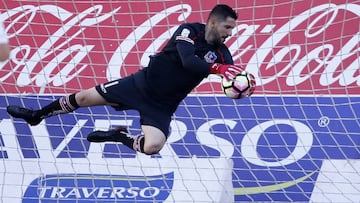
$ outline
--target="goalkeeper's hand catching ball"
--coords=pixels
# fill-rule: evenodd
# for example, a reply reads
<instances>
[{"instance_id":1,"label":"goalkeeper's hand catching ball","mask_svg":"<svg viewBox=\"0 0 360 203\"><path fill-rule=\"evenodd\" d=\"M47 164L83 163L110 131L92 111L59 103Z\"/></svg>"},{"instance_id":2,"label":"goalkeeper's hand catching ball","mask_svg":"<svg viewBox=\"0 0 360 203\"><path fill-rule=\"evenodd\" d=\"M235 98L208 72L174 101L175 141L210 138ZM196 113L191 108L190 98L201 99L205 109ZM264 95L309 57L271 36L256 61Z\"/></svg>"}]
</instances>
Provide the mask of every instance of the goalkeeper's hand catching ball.
<instances>
[{"instance_id":1,"label":"goalkeeper's hand catching ball","mask_svg":"<svg viewBox=\"0 0 360 203\"><path fill-rule=\"evenodd\" d=\"M236 77L235 76L239 74L243 71L244 71L243 68L240 67L235 65L225 64L215 63L211 66L210 71L210 73L219 75L229 81L230 80L231 80Z\"/></svg>"}]
</instances>

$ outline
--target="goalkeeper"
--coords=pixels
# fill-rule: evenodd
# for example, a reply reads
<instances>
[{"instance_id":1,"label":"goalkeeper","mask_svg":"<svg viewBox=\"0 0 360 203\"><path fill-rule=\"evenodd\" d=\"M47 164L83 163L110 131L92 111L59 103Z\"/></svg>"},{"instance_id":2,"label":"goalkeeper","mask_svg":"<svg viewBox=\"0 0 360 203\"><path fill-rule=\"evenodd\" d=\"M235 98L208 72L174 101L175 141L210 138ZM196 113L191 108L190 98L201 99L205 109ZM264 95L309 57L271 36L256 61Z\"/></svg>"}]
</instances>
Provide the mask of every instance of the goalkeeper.
<instances>
[{"instance_id":1,"label":"goalkeeper","mask_svg":"<svg viewBox=\"0 0 360 203\"><path fill-rule=\"evenodd\" d=\"M88 135L87 140L91 142L120 142L132 149L149 155L157 153L161 150L168 136L171 117L182 100L206 77L210 74L217 74L228 79L234 76L243 69L233 65L233 60L229 51L224 43L226 38L230 36L236 24L237 14L232 8L226 5L221 4L215 6L210 13L206 24L196 23L187 23L180 26L160 53L150 57L148 66L127 77L105 83L61 98L51 103L39 110L33 110L17 106L7 106L7 112L15 118L21 118L31 125L37 125L46 117L72 112L78 108L99 105L109 105L118 110L134 109L140 113L140 122L142 131L140 135L128 135L126 128L120 127L107 131L94 131Z\"/></svg>"}]
</instances>

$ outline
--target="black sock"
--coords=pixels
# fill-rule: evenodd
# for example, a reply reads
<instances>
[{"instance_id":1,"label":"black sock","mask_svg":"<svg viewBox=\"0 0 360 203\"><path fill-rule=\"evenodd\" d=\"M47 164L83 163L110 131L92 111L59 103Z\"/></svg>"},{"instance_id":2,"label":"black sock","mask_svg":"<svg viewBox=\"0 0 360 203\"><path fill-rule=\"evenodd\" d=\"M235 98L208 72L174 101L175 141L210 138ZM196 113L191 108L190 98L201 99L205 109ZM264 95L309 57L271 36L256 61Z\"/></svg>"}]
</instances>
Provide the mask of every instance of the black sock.
<instances>
[{"instance_id":1,"label":"black sock","mask_svg":"<svg viewBox=\"0 0 360 203\"><path fill-rule=\"evenodd\" d=\"M37 112L36 110L35 116L43 118L60 114L68 113L73 111L80 107L79 106L76 101L75 96L75 94L70 94L72 95L62 97L62 98L56 100L39 110Z\"/></svg>"},{"instance_id":2,"label":"black sock","mask_svg":"<svg viewBox=\"0 0 360 203\"><path fill-rule=\"evenodd\" d=\"M144 153L145 153L144 151L144 147L145 139L144 135L137 135L134 139L133 145L133 149L136 151L138 151Z\"/></svg>"},{"instance_id":3,"label":"black sock","mask_svg":"<svg viewBox=\"0 0 360 203\"><path fill-rule=\"evenodd\" d=\"M126 146L136 151L144 153L144 145L145 139L144 135L130 136L129 136L123 134L118 136L121 136L121 142Z\"/></svg>"}]
</instances>

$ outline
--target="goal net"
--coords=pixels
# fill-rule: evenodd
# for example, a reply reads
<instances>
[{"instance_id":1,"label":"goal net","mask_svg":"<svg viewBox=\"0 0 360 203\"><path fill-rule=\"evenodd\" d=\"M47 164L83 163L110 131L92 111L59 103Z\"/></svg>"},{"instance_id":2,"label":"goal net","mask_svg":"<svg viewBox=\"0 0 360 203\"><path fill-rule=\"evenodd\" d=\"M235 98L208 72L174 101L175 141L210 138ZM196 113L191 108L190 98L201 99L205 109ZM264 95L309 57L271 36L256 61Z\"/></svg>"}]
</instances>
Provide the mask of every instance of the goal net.
<instances>
[{"instance_id":1,"label":"goal net","mask_svg":"<svg viewBox=\"0 0 360 203\"><path fill-rule=\"evenodd\" d=\"M360 70L360 1L342 0L335 1L315 0L292 1L288 0L220 1L180 0L153 1L149 0L105 1L86 0L80 1L71 0L57 1L2 0L0 4L0 18L4 23L12 49L10 59L0 64L0 198L2 202L201 202L357 202L360 198ZM165 146L157 155L149 156L133 152L120 143L89 143L85 137L96 129L108 129L120 125L126 125L132 135L140 133L139 114L135 111L119 111L103 106L77 109L74 113L48 118L36 126L29 126L23 120L11 118L6 111L6 107L13 104L37 109L64 95L77 92L114 79L125 77L148 65L149 56L159 51L179 25L185 22L197 22L206 23L208 13L218 3L228 4L236 10L239 16L232 35L226 42L236 64L240 64L247 70L255 75L257 83L255 94L249 98L235 100L225 97L220 88L220 78L212 75L205 79L181 104L173 116L170 135Z\"/></svg>"}]
</instances>

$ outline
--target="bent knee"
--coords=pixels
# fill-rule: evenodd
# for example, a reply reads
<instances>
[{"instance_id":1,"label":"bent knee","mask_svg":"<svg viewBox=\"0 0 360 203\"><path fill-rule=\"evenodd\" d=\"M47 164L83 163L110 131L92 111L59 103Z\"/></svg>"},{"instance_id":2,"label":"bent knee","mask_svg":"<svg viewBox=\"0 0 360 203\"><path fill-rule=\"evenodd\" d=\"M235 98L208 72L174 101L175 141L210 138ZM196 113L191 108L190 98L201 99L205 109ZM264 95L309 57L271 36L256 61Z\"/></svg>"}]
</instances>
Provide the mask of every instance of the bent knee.
<instances>
[{"instance_id":1,"label":"bent knee","mask_svg":"<svg viewBox=\"0 0 360 203\"><path fill-rule=\"evenodd\" d=\"M152 145L146 146L145 144L144 149L144 153L148 155L152 155L157 154L161 151L163 145Z\"/></svg>"},{"instance_id":2,"label":"bent knee","mask_svg":"<svg viewBox=\"0 0 360 203\"><path fill-rule=\"evenodd\" d=\"M143 151L144 154L151 155L159 153L163 147L166 141L166 137L163 133L162 131L157 128L150 126L143 126L143 130L145 135Z\"/></svg>"}]
</instances>

